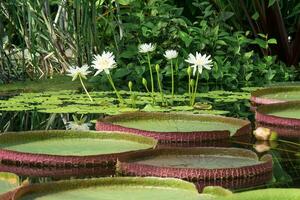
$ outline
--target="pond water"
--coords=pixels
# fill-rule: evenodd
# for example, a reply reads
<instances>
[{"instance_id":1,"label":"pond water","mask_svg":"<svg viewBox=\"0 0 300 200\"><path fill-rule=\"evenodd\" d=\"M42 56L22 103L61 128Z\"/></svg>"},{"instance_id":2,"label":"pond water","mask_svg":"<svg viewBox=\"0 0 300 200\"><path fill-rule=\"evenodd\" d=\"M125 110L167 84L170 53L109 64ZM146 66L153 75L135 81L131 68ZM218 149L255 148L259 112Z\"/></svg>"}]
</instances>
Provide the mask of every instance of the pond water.
<instances>
[{"instance_id":1,"label":"pond water","mask_svg":"<svg viewBox=\"0 0 300 200\"><path fill-rule=\"evenodd\" d=\"M255 147L259 151L268 148L269 145L273 148L266 152L258 153L259 157L267 153L272 154L274 162L273 169L273 174L265 174L264 176L245 178L247 179L224 180L200 181L195 183L200 192L204 186L211 185L219 185L234 191L238 191L251 190L261 188L277 187L290 188L294 187L299 188L300 186L300 146L292 144L285 140L281 140L271 143L267 142L261 143L257 143L253 138L247 137L237 138L221 142L223 143L218 142L214 143L210 142L210 147L211 145L226 147L237 147L249 149L255 151ZM41 183L62 180L67 180L77 178L83 178L121 176L115 172L115 168L103 168L99 167L95 168L82 168L78 169L76 168L57 169L53 168L38 168L36 167L32 168L28 166L13 166L1 164L0 167L0 172L11 172L18 175L18 184L20 184L24 181L32 183ZM0 180L0 187L12 188L16 186L16 181L10 178L6 178L1 175ZM207 146L207 144L197 144L197 146ZM9 182L13 182L13 184L9 186ZM176 159L174 164L178 164ZM87 193L90 191L82 191ZM209 159L216 159L214 158L206 158ZM1 181L2 179L7 181Z\"/></svg>"}]
</instances>

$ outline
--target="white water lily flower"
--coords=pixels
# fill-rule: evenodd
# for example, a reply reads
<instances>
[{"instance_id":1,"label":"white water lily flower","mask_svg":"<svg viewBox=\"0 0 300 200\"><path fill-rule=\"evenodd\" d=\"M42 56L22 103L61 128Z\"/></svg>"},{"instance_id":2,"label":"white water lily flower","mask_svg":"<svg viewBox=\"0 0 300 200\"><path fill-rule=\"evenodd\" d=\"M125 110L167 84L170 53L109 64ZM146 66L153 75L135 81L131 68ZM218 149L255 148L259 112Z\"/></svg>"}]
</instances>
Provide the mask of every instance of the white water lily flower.
<instances>
[{"instance_id":1,"label":"white water lily flower","mask_svg":"<svg viewBox=\"0 0 300 200\"><path fill-rule=\"evenodd\" d=\"M175 50L166 50L164 56L166 58L169 60L176 58L177 58L178 54L179 53Z\"/></svg>"},{"instance_id":2,"label":"white water lily flower","mask_svg":"<svg viewBox=\"0 0 300 200\"><path fill-rule=\"evenodd\" d=\"M151 43L145 43L140 45L139 45L138 49L140 53L146 53L154 51L156 49L156 45Z\"/></svg>"},{"instance_id":3,"label":"white water lily flower","mask_svg":"<svg viewBox=\"0 0 300 200\"><path fill-rule=\"evenodd\" d=\"M114 68L118 65L116 65L115 57L112 52L105 52L105 51L101 54L103 55L96 55L94 56L94 60L92 62L92 67L99 71L97 71L95 74L94 77L103 71L105 71L106 74L109 74L109 70Z\"/></svg>"},{"instance_id":4,"label":"white water lily flower","mask_svg":"<svg viewBox=\"0 0 300 200\"><path fill-rule=\"evenodd\" d=\"M91 124L89 123L80 123L72 121L68 122L67 121L66 129L68 130L83 131L89 131L90 129Z\"/></svg>"},{"instance_id":5,"label":"white water lily flower","mask_svg":"<svg viewBox=\"0 0 300 200\"><path fill-rule=\"evenodd\" d=\"M73 77L72 81L76 80L79 76L84 79L88 78L86 76L91 72L87 70L90 68L85 64L86 65L84 65L81 67L76 66L72 67L70 67L67 71L68 74L66 75Z\"/></svg>"},{"instance_id":6,"label":"white water lily flower","mask_svg":"<svg viewBox=\"0 0 300 200\"><path fill-rule=\"evenodd\" d=\"M196 55L190 54L189 55L188 59L184 60L187 62L193 65L190 66L193 68L193 75L195 76L197 70L198 68L198 72L201 74L203 70L203 68L210 70L211 70L212 64L212 60L209 58L212 56L208 55L204 54L205 55L201 55L201 53L196 52Z\"/></svg>"}]
</instances>

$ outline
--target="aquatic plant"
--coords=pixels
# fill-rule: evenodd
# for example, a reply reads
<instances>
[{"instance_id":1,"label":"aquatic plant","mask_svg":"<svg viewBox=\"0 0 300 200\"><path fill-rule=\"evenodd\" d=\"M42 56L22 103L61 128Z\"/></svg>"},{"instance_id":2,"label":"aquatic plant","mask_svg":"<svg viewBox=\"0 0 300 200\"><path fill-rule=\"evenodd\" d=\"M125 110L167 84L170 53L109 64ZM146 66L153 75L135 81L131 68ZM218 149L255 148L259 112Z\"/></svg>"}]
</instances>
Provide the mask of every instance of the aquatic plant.
<instances>
[{"instance_id":1,"label":"aquatic plant","mask_svg":"<svg viewBox=\"0 0 300 200\"><path fill-rule=\"evenodd\" d=\"M83 79L87 79L87 77L86 77L90 72L89 70L88 72L88 67L89 66L85 65L81 67L76 66L74 67L70 67L67 71L68 74L67 75L72 77L72 81L77 80L75 79L79 78L81 84L84 90L88 96L91 102L93 101L82 80Z\"/></svg>"},{"instance_id":2,"label":"aquatic plant","mask_svg":"<svg viewBox=\"0 0 300 200\"><path fill-rule=\"evenodd\" d=\"M152 68L150 57L150 53L154 51L156 49L156 45L151 43L146 43L139 45L139 47L138 48L140 53L141 53L147 54L147 59L149 70L151 82L151 94L153 97L154 93L154 82Z\"/></svg>"},{"instance_id":3,"label":"aquatic plant","mask_svg":"<svg viewBox=\"0 0 300 200\"><path fill-rule=\"evenodd\" d=\"M202 74L203 68L208 69L206 70L211 70L212 64L212 60L210 59L210 55L206 56L206 54L202 55L201 53L196 52L195 57L193 54L189 54L189 57L185 61L191 64L191 68L193 68L193 76L195 76L197 71L196 83L195 81L195 86L194 88L192 87L193 92L190 104L191 106L194 105L197 91L198 87L199 77L200 74Z\"/></svg>"},{"instance_id":4,"label":"aquatic plant","mask_svg":"<svg viewBox=\"0 0 300 200\"><path fill-rule=\"evenodd\" d=\"M94 58L92 62L92 67L97 70L97 71L94 76L95 76L104 71L106 75L108 80L116 94L118 99L120 103L124 103L124 101L122 97L119 93L115 86L115 85L110 73L110 70L116 67L117 65L115 59L115 57L112 52L105 52L105 51L100 55L94 55Z\"/></svg>"},{"instance_id":5,"label":"aquatic plant","mask_svg":"<svg viewBox=\"0 0 300 200\"><path fill-rule=\"evenodd\" d=\"M174 75L173 60L178 57L178 52L176 50L170 49L172 50L166 50L164 54L164 57L168 60L170 60L171 75L172 87L171 86L172 101L174 101ZM178 61L177 59L176 65L178 65ZM178 66L176 66L176 69L178 69Z\"/></svg>"}]
</instances>

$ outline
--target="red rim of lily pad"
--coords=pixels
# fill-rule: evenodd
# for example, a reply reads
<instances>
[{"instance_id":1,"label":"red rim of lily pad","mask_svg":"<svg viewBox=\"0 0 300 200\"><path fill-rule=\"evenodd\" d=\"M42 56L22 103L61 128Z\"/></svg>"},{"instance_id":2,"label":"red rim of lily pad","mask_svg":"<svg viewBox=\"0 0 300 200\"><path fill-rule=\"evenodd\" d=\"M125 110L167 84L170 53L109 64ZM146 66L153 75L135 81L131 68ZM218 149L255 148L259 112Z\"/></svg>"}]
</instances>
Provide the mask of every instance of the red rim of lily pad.
<instances>
[{"instance_id":1,"label":"red rim of lily pad","mask_svg":"<svg viewBox=\"0 0 300 200\"><path fill-rule=\"evenodd\" d=\"M199 181L194 183L196 186L199 192L201 193L206 186L220 186L227 189L234 190L239 189L248 188L265 184L266 183L272 179L272 177L273 173L270 172L265 174L257 176L246 178L241 178L229 180L228 179L212 180L207 180Z\"/></svg>"},{"instance_id":2,"label":"red rim of lily pad","mask_svg":"<svg viewBox=\"0 0 300 200\"><path fill-rule=\"evenodd\" d=\"M282 117L269 114L268 113L272 111L284 110L287 109L296 107L300 107L300 101L294 101L290 102L280 103L259 106L256 111L255 116L257 123L260 123L268 125L272 125L276 127L288 127L294 129L300 129L300 119L294 118Z\"/></svg>"},{"instance_id":3,"label":"red rim of lily pad","mask_svg":"<svg viewBox=\"0 0 300 200\"><path fill-rule=\"evenodd\" d=\"M300 93L300 87L298 86L289 86L291 87L286 86L284 87L271 87L267 88L259 89L255 91L251 92L251 101L254 106L253 106L254 110L256 108L255 106L262 105L266 105L271 104L288 102L288 101L276 99L266 98L262 96L264 95L271 94L281 92L295 91L299 91Z\"/></svg>"},{"instance_id":4,"label":"red rim of lily pad","mask_svg":"<svg viewBox=\"0 0 300 200\"><path fill-rule=\"evenodd\" d=\"M237 136L249 134L251 131L251 123L247 120L233 118L214 115L201 115L189 114L169 113L147 112L130 112L128 113L124 113L119 115L109 116L98 120L96 124L96 131L114 131L131 133L145 136L150 137L157 139L161 143L187 142L199 142L211 140L215 140L226 139L230 138L230 131L228 130L197 131L189 132L163 132L143 130L134 128L131 128L115 124L114 122L127 120L144 119L172 119L195 120L212 120L230 124L239 125L240 127L232 136Z\"/></svg>"},{"instance_id":5,"label":"red rim of lily pad","mask_svg":"<svg viewBox=\"0 0 300 200\"><path fill-rule=\"evenodd\" d=\"M88 176L101 177L111 176L115 175L115 167L99 167L77 168L57 168L51 167L53 168L47 167L40 168L34 167L22 166L6 165L0 164L0 171L3 172L8 172L16 174L19 176L40 177L50 177L56 179L66 178L73 177L84 177Z\"/></svg>"},{"instance_id":6,"label":"red rim of lily pad","mask_svg":"<svg viewBox=\"0 0 300 200\"><path fill-rule=\"evenodd\" d=\"M118 158L122 157L139 150L128 151L124 152L116 153L105 154L91 155L77 156L67 155L54 155L34 153L29 153L10 150L0 148L0 159L1 163L7 164L20 165L25 165L39 167L53 166L56 167L83 167L106 166L114 166ZM55 130L50 131L28 131L20 133L8 133L0 135L0 141L21 141L26 138L30 140L31 139L41 139L60 138L65 135L72 134L76 137L81 138L87 138L112 139L116 139L133 141L149 145L152 148L156 147L157 141L151 138L129 134L119 133L116 132L107 134L107 132L86 131L82 132L75 131Z\"/></svg>"},{"instance_id":7,"label":"red rim of lily pad","mask_svg":"<svg viewBox=\"0 0 300 200\"><path fill-rule=\"evenodd\" d=\"M256 154L249 150L238 148L227 148L205 147L199 147L197 148L171 148L147 150L134 153L125 157L118 159L117 166L117 170L121 173L125 175L134 176L146 176L167 177L178 178L191 181L208 180L230 179L245 178L261 175L272 172L272 156L269 154L264 155L260 160ZM260 161L260 163L247 166L236 167L220 168L189 168L167 167L157 166L148 164L144 164L133 162L139 159L143 158L143 159L157 155L202 155L215 155L236 156L248 158L256 161Z\"/></svg>"}]
</instances>

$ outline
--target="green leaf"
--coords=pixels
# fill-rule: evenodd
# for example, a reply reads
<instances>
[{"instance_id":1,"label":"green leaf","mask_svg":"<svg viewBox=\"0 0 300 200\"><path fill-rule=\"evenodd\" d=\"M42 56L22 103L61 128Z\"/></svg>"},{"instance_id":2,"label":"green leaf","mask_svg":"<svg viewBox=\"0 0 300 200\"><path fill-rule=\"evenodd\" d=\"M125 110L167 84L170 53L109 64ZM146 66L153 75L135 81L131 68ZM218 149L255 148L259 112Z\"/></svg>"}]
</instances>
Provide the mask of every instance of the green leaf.
<instances>
[{"instance_id":1,"label":"green leaf","mask_svg":"<svg viewBox=\"0 0 300 200\"><path fill-rule=\"evenodd\" d=\"M122 5L127 5L135 1L136 0L115 0L116 2Z\"/></svg>"},{"instance_id":2,"label":"green leaf","mask_svg":"<svg viewBox=\"0 0 300 200\"><path fill-rule=\"evenodd\" d=\"M268 7L272 7L270 6L275 5L273 4L277 1L275 0L269 0Z\"/></svg>"},{"instance_id":3,"label":"green leaf","mask_svg":"<svg viewBox=\"0 0 300 200\"><path fill-rule=\"evenodd\" d=\"M257 12L256 12L252 15L252 19L256 21L259 17L259 13Z\"/></svg>"},{"instance_id":4,"label":"green leaf","mask_svg":"<svg viewBox=\"0 0 300 200\"><path fill-rule=\"evenodd\" d=\"M189 47L190 43L191 45L192 39L187 33L186 33L182 31L179 31L179 35L180 39L184 42L186 47Z\"/></svg>"},{"instance_id":5,"label":"green leaf","mask_svg":"<svg viewBox=\"0 0 300 200\"><path fill-rule=\"evenodd\" d=\"M277 40L274 38L272 38L268 40L268 44L277 44Z\"/></svg>"}]
</instances>

